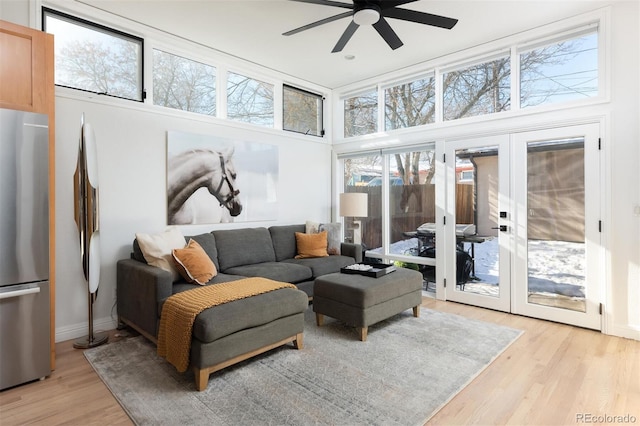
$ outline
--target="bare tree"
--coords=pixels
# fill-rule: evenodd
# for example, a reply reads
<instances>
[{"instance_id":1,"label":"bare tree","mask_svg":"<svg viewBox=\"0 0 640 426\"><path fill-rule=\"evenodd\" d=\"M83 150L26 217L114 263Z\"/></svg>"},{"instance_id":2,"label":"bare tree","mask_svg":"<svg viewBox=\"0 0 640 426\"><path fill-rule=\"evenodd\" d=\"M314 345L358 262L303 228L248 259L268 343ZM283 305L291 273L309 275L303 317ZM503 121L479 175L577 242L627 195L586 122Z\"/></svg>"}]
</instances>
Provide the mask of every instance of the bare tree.
<instances>
[{"instance_id":1,"label":"bare tree","mask_svg":"<svg viewBox=\"0 0 640 426\"><path fill-rule=\"evenodd\" d=\"M211 115L216 115L215 76L215 71L214 67L193 61L171 54L154 50L154 65L153 80L154 104L182 110Z\"/></svg>"},{"instance_id":2,"label":"bare tree","mask_svg":"<svg viewBox=\"0 0 640 426\"><path fill-rule=\"evenodd\" d=\"M318 95L303 92L296 89L285 86L283 96L283 128L285 129L318 136L322 134L323 129L321 120L322 116L322 97Z\"/></svg>"},{"instance_id":3,"label":"bare tree","mask_svg":"<svg viewBox=\"0 0 640 426\"><path fill-rule=\"evenodd\" d=\"M229 73L227 88L227 114L229 118L242 121L265 125L273 125L274 104L273 95L273 85L257 80L237 74Z\"/></svg>"},{"instance_id":4,"label":"bare tree","mask_svg":"<svg viewBox=\"0 0 640 426\"><path fill-rule=\"evenodd\" d=\"M510 56L443 74L443 120L453 120L465 117L493 113L511 109L510 80ZM396 86L385 91L385 129L389 130L424 125L435 121L435 82L433 78L427 78ZM521 73L538 74L542 75L544 68L553 65L561 65L572 59L579 46L575 41L567 41L523 54L520 59ZM366 97L353 98L345 101L345 136L353 136L363 134L352 128L368 129L367 133L376 132L377 110L377 93L373 92ZM405 185L430 182L435 172L435 157L431 152L417 152L395 154L397 170ZM527 91L525 87L521 94L521 103L526 104L528 98L535 96L531 91ZM428 164L426 177L422 182L419 178L420 164ZM555 86L541 96L553 96L559 89ZM362 108L359 115L351 110ZM355 117L354 121L347 121L351 117ZM540 99L540 93L534 94ZM577 89L564 87L568 90Z\"/></svg>"},{"instance_id":5,"label":"bare tree","mask_svg":"<svg viewBox=\"0 0 640 426\"><path fill-rule=\"evenodd\" d=\"M56 56L56 83L60 85L75 87L94 92L132 99L141 99L138 68L138 58L139 54L138 45L119 39L109 45L105 45L99 42L77 41L70 43L61 50L61 54Z\"/></svg>"}]
</instances>

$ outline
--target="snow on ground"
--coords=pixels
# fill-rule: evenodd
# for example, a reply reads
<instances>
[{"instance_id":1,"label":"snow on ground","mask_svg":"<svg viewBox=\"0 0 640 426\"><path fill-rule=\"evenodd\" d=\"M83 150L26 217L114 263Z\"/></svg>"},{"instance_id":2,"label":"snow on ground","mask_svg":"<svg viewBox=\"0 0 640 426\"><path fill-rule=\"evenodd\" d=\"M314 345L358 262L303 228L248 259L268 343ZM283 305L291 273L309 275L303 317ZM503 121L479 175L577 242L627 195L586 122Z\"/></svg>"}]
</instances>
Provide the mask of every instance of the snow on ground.
<instances>
[{"instance_id":1,"label":"snow on ground","mask_svg":"<svg viewBox=\"0 0 640 426\"><path fill-rule=\"evenodd\" d=\"M584 297L585 264L585 243L580 243L560 241L528 241L528 274L529 292L555 294L573 297ZM491 238L482 243L476 243L474 248L475 260L475 279L470 283L498 286L498 261L499 255L497 238ZM417 253L418 241L415 237L392 244L390 253L401 254L413 254ZM470 243L464 243L464 249L470 253ZM380 253L382 248L370 250Z\"/></svg>"}]
</instances>

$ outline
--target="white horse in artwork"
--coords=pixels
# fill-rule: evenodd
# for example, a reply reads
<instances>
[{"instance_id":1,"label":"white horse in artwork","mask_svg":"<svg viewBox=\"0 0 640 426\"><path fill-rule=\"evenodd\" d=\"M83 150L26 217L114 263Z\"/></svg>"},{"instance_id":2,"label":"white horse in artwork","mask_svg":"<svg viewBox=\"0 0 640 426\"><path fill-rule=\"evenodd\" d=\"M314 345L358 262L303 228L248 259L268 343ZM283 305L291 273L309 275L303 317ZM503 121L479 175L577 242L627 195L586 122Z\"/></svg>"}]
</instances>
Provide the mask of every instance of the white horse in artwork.
<instances>
[{"instance_id":1,"label":"white horse in artwork","mask_svg":"<svg viewBox=\"0 0 640 426\"><path fill-rule=\"evenodd\" d=\"M211 217L219 216L218 222L228 221L242 212L242 205L238 197L240 191L235 188L236 173L232 159L234 149L232 148L223 153L205 149L196 149L183 152L168 159L167 178L168 224L173 225L198 223L197 217L203 215L211 221ZM205 200L205 206L208 198L210 207L213 199L207 194L214 196L220 208L215 211L213 207L207 212L201 212L193 206L197 200ZM207 189L208 193L204 192L201 188Z\"/></svg>"}]
</instances>

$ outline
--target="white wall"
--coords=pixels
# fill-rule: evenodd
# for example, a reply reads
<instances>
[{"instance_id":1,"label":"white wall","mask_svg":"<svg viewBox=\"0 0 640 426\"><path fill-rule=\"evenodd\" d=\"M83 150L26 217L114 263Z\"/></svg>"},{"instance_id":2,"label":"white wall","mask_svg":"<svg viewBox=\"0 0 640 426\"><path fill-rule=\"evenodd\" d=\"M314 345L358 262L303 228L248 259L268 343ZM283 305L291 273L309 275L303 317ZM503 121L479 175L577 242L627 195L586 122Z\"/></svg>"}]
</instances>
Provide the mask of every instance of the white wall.
<instances>
[{"instance_id":1,"label":"white wall","mask_svg":"<svg viewBox=\"0 0 640 426\"><path fill-rule=\"evenodd\" d=\"M66 340L86 334L87 298L80 262L77 232L73 216L73 176L76 165L81 114L85 113L85 121L93 126L96 135L100 184L101 280L94 314L96 330L114 328L116 319L115 298L117 260L129 256L135 232L155 233L167 228L166 208L166 131L173 130L273 144L279 147L278 219L274 221L188 226L181 227L184 235L191 235L223 228L302 223L309 219L326 221L330 219L331 185L331 146L319 138L317 143L288 133L220 124L157 113L158 109L141 106L128 107L126 102L101 103L58 95L56 99L56 330L56 341Z\"/></svg>"},{"instance_id":2,"label":"white wall","mask_svg":"<svg viewBox=\"0 0 640 426\"><path fill-rule=\"evenodd\" d=\"M610 137L608 146L610 158L607 162L610 173L610 183L606 189L611 198L609 240L611 264L609 282L610 294L606 305L609 333L634 338L640 340L640 216L634 215L635 207L640 205L640 125L640 3L633 1L613 2L611 21L611 79L612 85L609 126L608 133Z\"/></svg>"}]
</instances>

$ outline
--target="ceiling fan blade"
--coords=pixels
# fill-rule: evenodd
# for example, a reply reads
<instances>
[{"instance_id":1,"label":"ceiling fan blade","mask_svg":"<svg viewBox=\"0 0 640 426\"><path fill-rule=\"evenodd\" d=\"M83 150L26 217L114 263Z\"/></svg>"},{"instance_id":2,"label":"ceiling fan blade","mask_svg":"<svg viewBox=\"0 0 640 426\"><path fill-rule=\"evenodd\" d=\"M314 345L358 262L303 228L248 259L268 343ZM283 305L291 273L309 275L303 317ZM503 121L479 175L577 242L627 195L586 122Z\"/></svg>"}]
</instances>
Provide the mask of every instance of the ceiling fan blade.
<instances>
[{"instance_id":1,"label":"ceiling fan blade","mask_svg":"<svg viewBox=\"0 0 640 426\"><path fill-rule=\"evenodd\" d=\"M395 32L387 22L384 17L380 17L380 18L373 26L386 42L390 48L394 50L404 45Z\"/></svg>"},{"instance_id":2,"label":"ceiling fan blade","mask_svg":"<svg viewBox=\"0 0 640 426\"><path fill-rule=\"evenodd\" d=\"M347 17L352 17L353 12L349 11L350 12L345 12L340 14L317 21L303 26L283 33L283 35L288 36L310 29L315 27Z\"/></svg>"},{"instance_id":3,"label":"ceiling fan blade","mask_svg":"<svg viewBox=\"0 0 640 426\"><path fill-rule=\"evenodd\" d=\"M380 2L380 6L381 10L388 9L404 5L410 3L415 2L420 0L385 0Z\"/></svg>"},{"instance_id":4,"label":"ceiling fan blade","mask_svg":"<svg viewBox=\"0 0 640 426\"><path fill-rule=\"evenodd\" d=\"M331 53L336 53L342 51L342 50L353 35L359 26L354 22L352 20L342 35L333 49Z\"/></svg>"},{"instance_id":5,"label":"ceiling fan blade","mask_svg":"<svg viewBox=\"0 0 640 426\"><path fill-rule=\"evenodd\" d=\"M350 9L353 9L353 4L351 3L344 3L335 1L327 0L289 0L292 1L321 5L328 6L338 7Z\"/></svg>"},{"instance_id":6,"label":"ceiling fan blade","mask_svg":"<svg viewBox=\"0 0 640 426\"><path fill-rule=\"evenodd\" d=\"M388 18L392 18L424 24L447 29L450 29L454 27L458 21L457 19L411 10L399 8L394 8L392 9L385 9L383 15Z\"/></svg>"}]
</instances>

